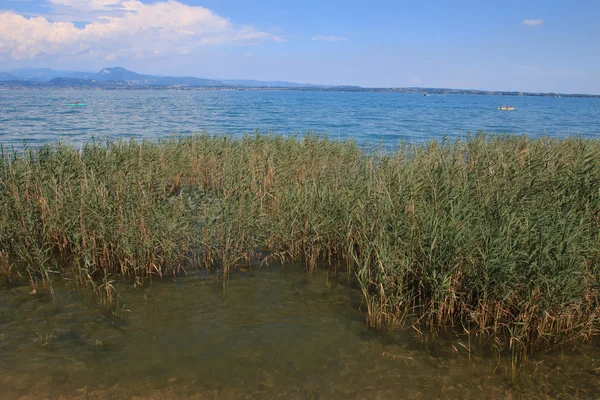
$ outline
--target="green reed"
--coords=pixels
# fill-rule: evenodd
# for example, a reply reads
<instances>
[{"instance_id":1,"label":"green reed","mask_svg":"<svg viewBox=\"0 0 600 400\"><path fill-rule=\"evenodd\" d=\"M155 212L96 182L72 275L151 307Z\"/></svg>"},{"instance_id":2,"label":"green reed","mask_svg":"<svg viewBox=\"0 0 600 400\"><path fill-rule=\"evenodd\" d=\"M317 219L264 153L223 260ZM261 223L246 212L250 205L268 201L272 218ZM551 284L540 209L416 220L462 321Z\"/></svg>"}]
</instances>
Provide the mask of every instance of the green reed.
<instances>
[{"instance_id":1,"label":"green reed","mask_svg":"<svg viewBox=\"0 0 600 400\"><path fill-rule=\"evenodd\" d=\"M351 141L338 142L310 135L289 138L257 134L236 139L198 135L155 142L143 141L91 142L78 149L60 143L16 153L3 150L0 166L0 272L8 284L26 278L34 289L41 285L51 288L55 279L69 279L92 288L106 302L113 300L112 280L123 276L136 286L156 277L180 274L191 268L218 269L225 285L230 269L266 260L305 261L309 272L319 263L343 264L356 273L361 287L368 325L378 329L408 326L433 335L450 329L488 343L499 351L509 349L515 363L535 350L590 337L598 333L600 310L600 141L577 138L532 140L525 137L477 135L462 141L435 141L421 145L402 145L392 152L365 151Z\"/></svg>"}]
</instances>

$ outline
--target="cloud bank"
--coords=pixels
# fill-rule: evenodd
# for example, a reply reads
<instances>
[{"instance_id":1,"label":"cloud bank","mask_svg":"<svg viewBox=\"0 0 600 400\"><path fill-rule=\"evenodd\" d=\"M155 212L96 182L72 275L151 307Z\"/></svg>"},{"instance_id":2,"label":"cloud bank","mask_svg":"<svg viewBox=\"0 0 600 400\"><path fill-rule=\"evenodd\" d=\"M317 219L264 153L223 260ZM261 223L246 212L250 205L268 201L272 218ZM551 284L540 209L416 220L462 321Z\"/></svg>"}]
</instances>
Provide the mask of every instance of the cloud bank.
<instances>
[{"instance_id":1,"label":"cloud bank","mask_svg":"<svg viewBox=\"0 0 600 400\"><path fill-rule=\"evenodd\" d=\"M348 39L346 38L334 36L327 36L319 35L321 36L316 36L311 39L311 40L316 41L326 41L335 42L344 41Z\"/></svg>"},{"instance_id":2,"label":"cloud bank","mask_svg":"<svg viewBox=\"0 0 600 400\"><path fill-rule=\"evenodd\" d=\"M188 54L195 48L207 46L254 44L267 41L285 41L279 37L248 26L239 26L203 7L191 6L172 0L145 4L137 0L49 0L56 11L55 15L29 17L11 12L0 12L0 60L6 57L19 60L43 56L86 56L90 58L111 60L123 56L141 58L172 54ZM87 21L84 26L76 26L72 21Z\"/></svg>"},{"instance_id":3,"label":"cloud bank","mask_svg":"<svg viewBox=\"0 0 600 400\"><path fill-rule=\"evenodd\" d=\"M527 19L523 21L524 26L525 25L532 26L538 26L542 24L543 24L543 20L539 19L534 19L536 20L531 19Z\"/></svg>"}]
</instances>

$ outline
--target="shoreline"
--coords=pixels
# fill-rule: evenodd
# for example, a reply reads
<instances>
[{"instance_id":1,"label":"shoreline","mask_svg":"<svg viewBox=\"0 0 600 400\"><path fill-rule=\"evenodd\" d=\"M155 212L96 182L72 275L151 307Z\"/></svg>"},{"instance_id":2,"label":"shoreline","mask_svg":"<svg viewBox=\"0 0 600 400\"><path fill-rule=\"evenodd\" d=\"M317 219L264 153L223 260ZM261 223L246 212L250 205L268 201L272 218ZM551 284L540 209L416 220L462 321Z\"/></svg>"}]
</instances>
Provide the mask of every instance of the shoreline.
<instances>
[{"instance_id":1,"label":"shoreline","mask_svg":"<svg viewBox=\"0 0 600 400\"><path fill-rule=\"evenodd\" d=\"M72 90L95 91L117 91L122 90L131 91L135 90L146 91L288 91L311 92L334 92L357 93L385 93L426 95L466 95L512 97L539 97L600 99L600 94L589 94L543 93L512 91L495 91L460 89L426 88L372 88L350 87L262 87L240 86L212 87L179 85L173 86L146 85L131 84L124 82L108 82L100 84L92 83L72 86L68 85L50 85L43 83L23 84L11 83L11 81L0 82L0 90L29 91L62 90L68 91Z\"/></svg>"}]
</instances>

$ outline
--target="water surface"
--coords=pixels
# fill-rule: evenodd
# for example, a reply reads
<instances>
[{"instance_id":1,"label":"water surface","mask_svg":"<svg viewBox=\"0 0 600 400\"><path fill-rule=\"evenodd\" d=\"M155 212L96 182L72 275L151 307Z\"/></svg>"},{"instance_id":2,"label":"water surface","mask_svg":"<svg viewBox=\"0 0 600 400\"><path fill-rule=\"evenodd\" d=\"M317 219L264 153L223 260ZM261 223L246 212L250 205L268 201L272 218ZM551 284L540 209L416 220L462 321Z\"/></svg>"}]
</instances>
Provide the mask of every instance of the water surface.
<instances>
[{"instance_id":1,"label":"water surface","mask_svg":"<svg viewBox=\"0 0 600 400\"><path fill-rule=\"evenodd\" d=\"M527 365L521 378L514 382L510 377L510 365L505 358L498 359L473 350L471 357L456 339L437 345L428 345L413 337L414 331L376 333L365 328L364 315L360 310L360 292L345 273L332 274L319 268L309 278L299 264L233 273L227 291L223 292L221 284L214 276L198 276L157 282L138 291L125 284L118 284L122 317L115 318L98 307L95 302L63 287L56 288L55 298L43 290L31 296L26 288L0 289L0 384L3 398L60 398L103 399L107 398L290 399L381 399L584 398L594 398L600 387L600 351L592 346L571 352L557 351L539 356Z\"/></svg>"},{"instance_id":2,"label":"water surface","mask_svg":"<svg viewBox=\"0 0 600 400\"><path fill-rule=\"evenodd\" d=\"M127 284L118 284L121 308L119 319L99 307L95 301L64 287L57 287L53 296L45 290L31 296L26 287L0 290L0 398L170 398L392 399L472 398L595 398L600 387L600 348L594 345L539 354L527 364L518 382L510 378L510 362L470 348L463 338L453 338L433 346L413 337L414 331L376 333L365 328L360 292L344 273L334 276L319 269L308 279L301 265L232 274L226 293L215 277L199 276L158 282L137 291ZM106 139L135 137L154 140L172 135L205 131L238 135L256 130L288 134L312 131L338 139L352 138L361 143L394 145L402 141L419 141L443 137L458 138L471 132L511 133L562 137L575 134L600 138L600 99L450 95L426 96L404 94L267 91L0 91L0 142L4 145L36 145L61 140L76 144L91 138ZM89 106L69 109L66 104L77 100ZM515 106L514 112L497 111L499 104Z\"/></svg>"},{"instance_id":3,"label":"water surface","mask_svg":"<svg viewBox=\"0 0 600 400\"><path fill-rule=\"evenodd\" d=\"M534 137L541 135L555 136L582 135L593 138L600 136L600 99L467 95L435 95L425 96L413 94L352 92L254 91L159 91L147 90L117 91L63 90L25 91L7 90L0 92L0 143L18 145L24 141L32 145L59 139L76 143L95 137L100 139L133 137L155 139L175 134L188 134L203 131L215 134L239 135L257 130L286 134L300 134L310 131L328 135L336 139L354 138L360 143L395 145L402 141L412 142L444 137L458 138L470 132L485 131L492 133L527 134ZM88 107L67 107L66 104L76 101L86 103ZM497 111L500 104L516 107L514 111Z\"/></svg>"}]
</instances>

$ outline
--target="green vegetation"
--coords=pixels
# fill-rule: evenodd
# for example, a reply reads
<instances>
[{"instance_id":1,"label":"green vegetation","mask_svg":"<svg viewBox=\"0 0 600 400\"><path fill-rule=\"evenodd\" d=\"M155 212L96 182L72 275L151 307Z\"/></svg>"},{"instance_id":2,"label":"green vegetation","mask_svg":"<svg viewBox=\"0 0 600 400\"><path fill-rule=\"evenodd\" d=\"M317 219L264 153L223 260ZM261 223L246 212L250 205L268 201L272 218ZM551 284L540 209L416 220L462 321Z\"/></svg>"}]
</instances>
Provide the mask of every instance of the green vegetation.
<instances>
[{"instance_id":1,"label":"green vegetation","mask_svg":"<svg viewBox=\"0 0 600 400\"><path fill-rule=\"evenodd\" d=\"M509 349L515 362L533 351L597 335L600 324L600 141L577 138L531 140L525 137L477 135L464 141L405 146L392 153L379 151L365 152L353 142L334 142L318 137L287 138L257 135L236 139L200 135L153 142L88 143L79 150L60 144L19 152L2 151L0 170L0 273L10 285L17 279L27 279L35 290L40 284L50 288L55 279L70 279L82 286L90 286L107 302L114 298L111 281L121 276L138 285L154 277L184 273L188 268L218 269L225 283L229 269L266 260L291 261L304 259L309 271L322 261L334 267L343 264L357 275L361 287L368 325L379 329L406 326L434 335L450 329L487 343L498 351Z\"/></svg>"}]
</instances>

